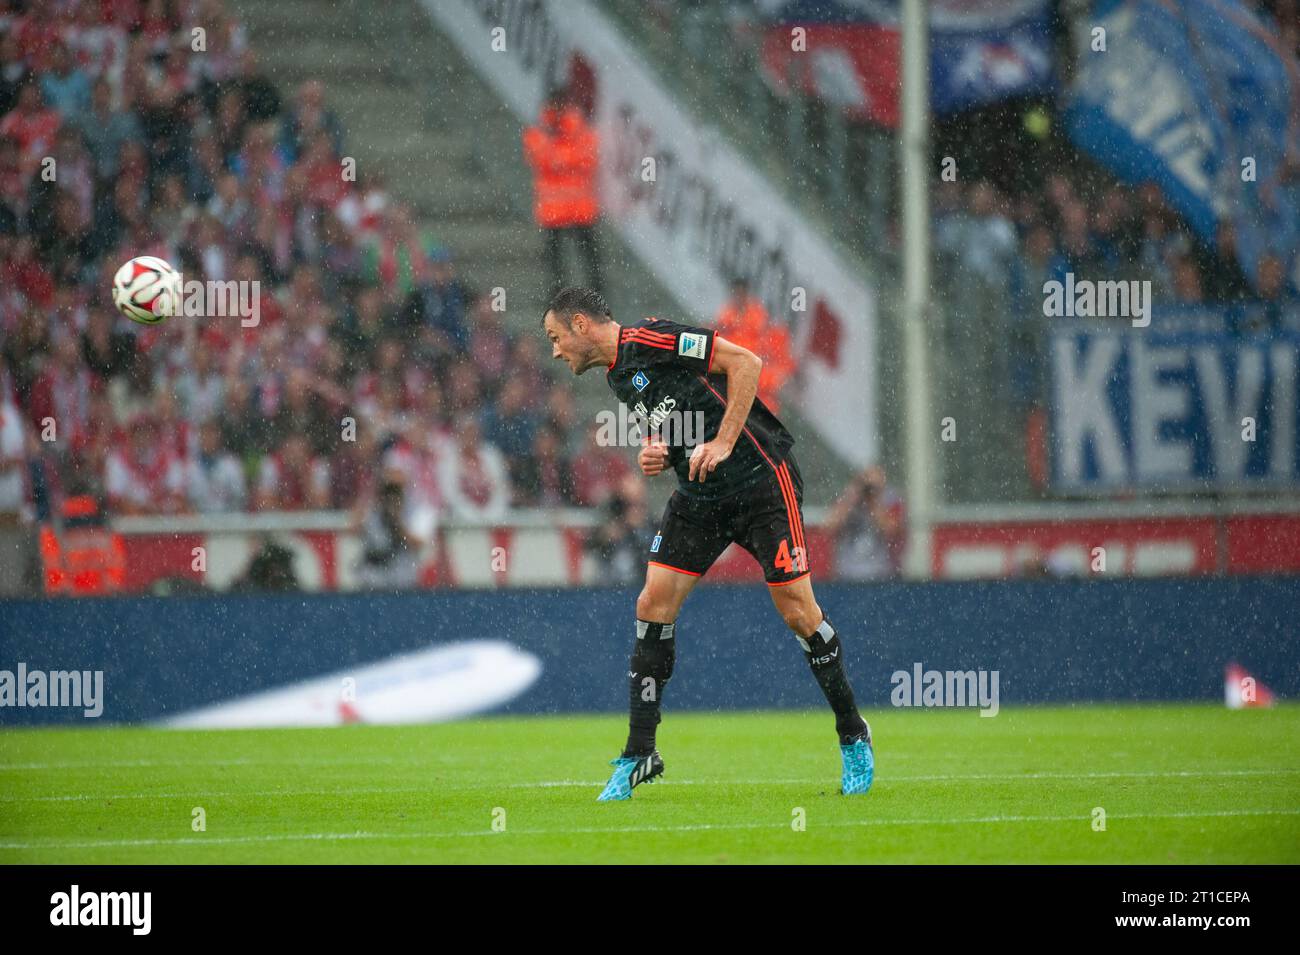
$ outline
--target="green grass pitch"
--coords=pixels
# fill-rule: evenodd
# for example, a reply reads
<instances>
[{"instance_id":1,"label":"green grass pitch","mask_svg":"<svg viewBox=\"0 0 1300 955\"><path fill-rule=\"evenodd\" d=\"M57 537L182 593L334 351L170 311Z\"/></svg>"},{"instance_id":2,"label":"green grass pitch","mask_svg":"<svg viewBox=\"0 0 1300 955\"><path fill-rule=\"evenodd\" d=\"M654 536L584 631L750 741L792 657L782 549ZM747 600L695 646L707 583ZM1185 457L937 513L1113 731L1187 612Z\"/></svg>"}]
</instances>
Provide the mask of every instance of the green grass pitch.
<instances>
[{"instance_id":1,"label":"green grass pitch","mask_svg":"<svg viewBox=\"0 0 1300 955\"><path fill-rule=\"evenodd\" d=\"M1232 712L1213 705L1006 707L992 719L971 710L894 709L870 712L877 752L876 784L865 798L838 795L839 759L828 715L822 712L668 713L659 735L667 775L622 804L593 801L624 735L619 716L488 718L443 725L316 730L176 731L135 728L0 731L0 863L50 863L685 862L1002 863L1300 863L1300 705ZM205 814L205 832L192 828L196 807ZM1105 811L1104 832L1093 827L1096 810Z\"/></svg>"}]
</instances>

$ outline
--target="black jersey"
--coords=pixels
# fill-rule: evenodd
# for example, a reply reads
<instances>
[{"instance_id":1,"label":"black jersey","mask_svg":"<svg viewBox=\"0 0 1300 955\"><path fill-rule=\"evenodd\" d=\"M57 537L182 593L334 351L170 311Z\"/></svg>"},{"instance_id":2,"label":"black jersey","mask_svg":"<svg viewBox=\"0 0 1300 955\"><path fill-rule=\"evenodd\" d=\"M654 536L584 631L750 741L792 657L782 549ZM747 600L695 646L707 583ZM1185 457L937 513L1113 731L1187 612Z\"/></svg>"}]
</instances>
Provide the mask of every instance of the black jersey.
<instances>
[{"instance_id":1,"label":"black jersey","mask_svg":"<svg viewBox=\"0 0 1300 955\"><path fill-rule=\"evenodd\" d=\"M621 328L615 361L608 367L607 380L616 397L653 433L658 434L669 446L669 464L677 474L681 493L697 499L717 499L731 495L767 475L770 479L794 443L793 437L764 403L755 396L742 432L731 453L704 482L688 480L691 448L716 437L726 410L727 376L711 373L715 335L712 329L693 327L651 317Z\"/></svg>"}]
</instances>

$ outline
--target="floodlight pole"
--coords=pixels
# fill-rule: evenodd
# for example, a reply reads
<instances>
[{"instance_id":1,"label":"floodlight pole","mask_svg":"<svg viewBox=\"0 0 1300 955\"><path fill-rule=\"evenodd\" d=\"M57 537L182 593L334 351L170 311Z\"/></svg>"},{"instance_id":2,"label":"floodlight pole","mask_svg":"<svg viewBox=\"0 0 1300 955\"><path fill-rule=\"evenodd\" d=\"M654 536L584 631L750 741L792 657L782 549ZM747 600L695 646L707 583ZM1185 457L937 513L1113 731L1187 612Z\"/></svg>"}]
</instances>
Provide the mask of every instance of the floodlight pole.
<instances>
[{"instance_id":1,"label":"floodlight pole","mask_svg":"<svg viewBox=\"0 0 1300 955\"><path fill-rule=\"evenodd\" d=\"M903 206L902 237L903 292L902 313L906 390L904 428L906 451L906 478L908 541L905 573L911 579L928 579L931 575L931 527L933 516L934 461L933 442L936 423L932 420L929 373L926 349L930 291L930 232L928 188L930 174L929 135L929 41L927 0L902 0L902 66L900 164Z\"/></svg>"}]
</instances>

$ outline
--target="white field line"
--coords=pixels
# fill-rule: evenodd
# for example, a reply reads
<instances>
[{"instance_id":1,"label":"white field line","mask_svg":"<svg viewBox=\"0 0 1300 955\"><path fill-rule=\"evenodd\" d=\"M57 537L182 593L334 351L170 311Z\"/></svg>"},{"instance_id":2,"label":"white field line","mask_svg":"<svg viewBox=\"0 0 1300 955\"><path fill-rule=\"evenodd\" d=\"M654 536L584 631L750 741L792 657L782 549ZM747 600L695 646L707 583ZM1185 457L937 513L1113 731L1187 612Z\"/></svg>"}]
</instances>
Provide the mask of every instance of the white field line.
<instances>
[{"instance_id":1,"label":"white field line","mask_svg":"<svg viewBox=\"0 0 1300 955\"><path fill-rule=\"evenodd\" d=\"M502 832L475 830L456 832L389 833L356 832L346 833L309 833L230 837L185 837L170 839L103 840L80 842L0 842L0 850L37 850L79 848L115 848L157 846L191 846L245 844L297 841L412 841L490 837L507 838L511 835L545 835L655 833L742 830L786 830L788 821L771 823L727 823L672 826L584 827L549 829L515 829ZM1005 815L961 818L887 819L854 820L817 824L827 828L887 826L928 826L1056 822L1087 823L1091 815ZM1235 810L1162 813L1109 814L1107 819L1185 819L1300 815L1300 808L1269 810Z\"/></svg>"},{"instance_id":2,"label":"white field line","mask_svg":"<svg viewBox=\"0 0 1300 955\"><path fill-rule=\"evenodd\" d=\"M233 758L227 759L158 760L84 761L35 762L21 763L0 763L0 772L19 771L106 769L184 766L229 767L234 766L285 765L285 759L265 758ZM292 765L382 765L423 763L428 761L417 757L398 759L379 757L304 758L300 757L292 760Z\"/></svg>"},{"instance_id":3,"label":"white field line","mask_svg":"<svg viewBox=\"0 0 1300 955\"><path fill-rule=\"evenodd\" d=\"M32 796L0 795L0 803L97 801L141 799L270 797L375 795L407 793L435 794L440 791L603 787L605 780L554 780L503 784L444 784L432 782L426 786L318 789L282 789L222 791L199 789L177 792L100 794L85 793ZM1295 775L1300 769L1273 769L1252 770L1062 773L1050 772L1015 774L947 774L878 776L876 781L888 783L911 782L991 781L1011 783L1042 779L1077 780L1123 778L1221 778ZM832 775L820 778L740 780L681 780L658 778L654 784L672 786L704 786L827 785L837 782Z\"/></svg>"},{"instance_id":4,"label":"white field line","mask_svg":"<svg viewBox=\"0 0 1300 955\"><path fill-rule=\"evenodd\" d=\"M103 801L129 800L246 797L330 796L339 797L358 795L381 795L385 794L422 793L428 794L434 791L430 786L417 787L393 787L326 789L280 789L245 791L218 791L196 790L181 792L97 794L87 793L35 796L0 795L0 803Z\"/></svg>"}]
</instances>

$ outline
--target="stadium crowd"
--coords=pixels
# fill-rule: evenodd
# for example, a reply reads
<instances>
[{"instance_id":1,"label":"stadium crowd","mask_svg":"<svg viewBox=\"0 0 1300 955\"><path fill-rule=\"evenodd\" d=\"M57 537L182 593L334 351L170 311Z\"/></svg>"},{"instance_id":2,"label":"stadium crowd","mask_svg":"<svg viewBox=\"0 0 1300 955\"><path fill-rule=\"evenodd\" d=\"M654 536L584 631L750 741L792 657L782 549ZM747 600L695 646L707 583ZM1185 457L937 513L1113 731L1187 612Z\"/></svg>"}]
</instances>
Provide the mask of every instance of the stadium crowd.
<instances>
[{"instance_id":1,"label":"stadium crowd","mask_svg":"<svg viewBox=\"0 0 1300 955\"><path fill-rule=\"evenodd\" d=\"M579 425L570 386L551 381L536 340L511 335L489 298L463 286L450 251L372 176L348 176L341 125L315 81L284 95L262 72L242 28L219 0L64 2L0 3L0 493L0 511L30 510L39 519L67 494L99 493L114 514L142 514L320 508L361 509L384 495L380 483L398 483L409 512L491 519L512 505L601 505L617 492L631 465ZM138 255L156 255L176 265L187 281L260 283L257 327L235 315L141 327L117 314L109 294L116 268Z\"/></svg>"},{"instance_id":2,"label":"stadium crowd","mask_svg":"<svg viewBox=\"0 0 1300 955\"><path fill-rule=\"evenodd\" d=\"M1231 225L1220 226L1215 247L1201 240L1168 204L1154 182L1133 190L1094 170L1077 155L1065 172L1049 174L1040 188L1005 192L989 179L935 183L935 253L955 312L980 304L1012 321L1015 394L1021 407L1040 401L1044 392L1042 342L1049 320L1044 317L1044 284L1053 281L1064 283L1068 273L1080 278L1150 282L1151 302L1157 306L1189 309L1201 306L1242 306L1240 332L1279 328L1285 313L1297 306L1297 290L1278 257L1266 254L1260 261L1256 286L1251 285L1234 254L1235 236Z\"/></svg>"}]
</instances>

